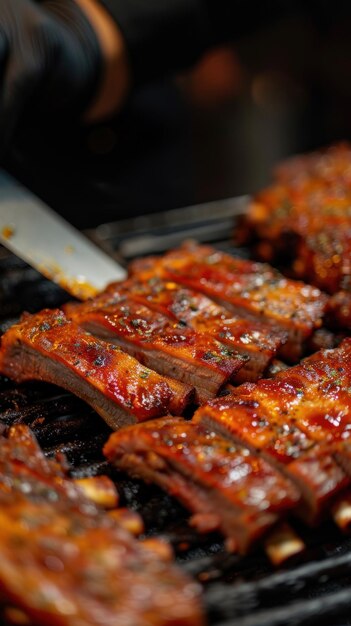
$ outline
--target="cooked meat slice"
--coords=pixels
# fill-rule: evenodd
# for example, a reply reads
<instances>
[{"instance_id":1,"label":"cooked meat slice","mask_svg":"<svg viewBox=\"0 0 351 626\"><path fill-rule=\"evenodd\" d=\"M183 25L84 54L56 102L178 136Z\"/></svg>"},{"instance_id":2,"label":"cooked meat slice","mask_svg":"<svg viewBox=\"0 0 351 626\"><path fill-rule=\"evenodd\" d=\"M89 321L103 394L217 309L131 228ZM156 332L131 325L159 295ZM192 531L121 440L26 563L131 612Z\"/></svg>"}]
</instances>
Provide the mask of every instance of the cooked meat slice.
<instances>
[{"instance_id":1,"label":"cooked meat slice","mask_svg":"<svg viewBox=\"0 0 351 626\"><path fill-rule=\"evenodd\" d=\"M289 481L264 460L250 453L248 449L234 444L199 425L178 418L167 417L144 424L126 428L110 437L104 448L105 455L113 464L135 476L154 482L181 501L194 515L192 522L201 530L206 531L218 529L226 536L232 549L247 552L254 542L293 507L299 500L298 492Z\"/></svg>"},{"instance_id":2,"label":"cooked meat slice","mask_svg":"<svg viewBox=\"0 0 351 626\"><path fill-rule=\"evenodd\" d=\"M334 460L331 453L326 453L325 449L312 440L296 425L276 420L262 409L258 402L240 399L234 395L212 401L195 413L194 421L203 423L207 427L238 443L246 444L253 451L259 451L264 458L278 468L295 483L302 495L303 500L298 510L299 515L309 524L314 524L318 522L328 509L332 499L351 483L342 469Z\"/></svg>"},{"instance_id":3,"label":"cooked meat slice","mask_svg":"<svg viewBox=\"0 0 351 626\"><path fill-rule=\"evenodd\" d=\"M198 402L202 403L215 395L222 386L235 375L244 362L243 357L211 337L184 326L145 306L130 299L128 301L114 304L107 308L90 310L86 307L71 309L70 315L75 322L94 335L116 343L146 365L165 375L169 376L195 387Z\"/></svg>"},{"instance_id":4,"label":"cooked meat slice","mask_svg":"<svg viewBox=\"0 0 351 626\"><path fill-rule=\"evenodd\" d=\"M1 434L0 439L1 443L0 448L0 491L9 491L9 489L25 490L27 488L21 482L20 477L24 482L26 477L34 482L38 479L43 483L50 484L53 480L64 498L66 488L74 483L63 480L66 476L67 470L57 459L47 459L38 444L34 436L26 425L18 424L9 428L6 437Z\"/></svg>"},{"instance_id":5,"label":"cooked meat slice","mask_svg":"<svg viewBox=\"0 0 351 626\"><path fill-rule=\"evenodd\" d=\"M349 215L338 227L329 220L323 223L312 232L300 236L296 251L296 258L292 265L293 272L296 277L310 282L329 294L333 294L340 290L351 291L351 281L350 277L351 261L351 221ZM351 194L347 199L347 211L350 205Z\"/></svg>"},{"instance_id":6,"label":"cooked meat slice","mask_svg":"<svg viewBox=\"0 0 351 626\"><path fill-rule=\"evenodd\" d=\"M189 289L171 281L165 281L156 276L147 281L139 281L135 278L109 285L106 291L88 302L68 306L68 312L78 308L85 311L89 310L89 306L94 309L109 306L127 300L133 300L199 332L213 337L247 359L235 376L235 382L253 381L258 379L276 354L281 345L286 341L286 336L277 330L276 331L266 324L230 315L228 311L200 292Z\"/></svg>"},{"instance_id":7,"label":"cooked meat slice","mask_svg":"<svg viewBox=\"0 0 351 626\"><path fill-rule=\"evenodd\" d=\"M254 385L243 385L238 389L243 396L248 395L266 409L270 414L279 415L283 420L285 415L303 430L314 440L323 443L332 443L339 439L344 440L351 437L351 338L345 338L337 348L321 350L304 359L301 363L277 374L274 379L266 380L262 379Z\"/></svg>"},{"instance_id":8,"label":"cooked meat slice","mask_svg":"<svg viewBox=\"0 0 351 626\"><path fill-rule=\"evenodd\" d=\"M304 515L309 522L316 521L323 512L327 510L332 498L349 484L349 480L334 460L332 447L336 442L351 438L351 339L345 339L337 349L323 350L305 359L301 364L279 373L272 379L262 379L255 384L248 384L238 387L232 395L214 400L197 410L193 419L256 450L260 450L263 456L278 464L288 476L296 480L304 496Z\"/></svg>"},{"instance_id":9,"label":"cooked meat slice","mask_svg":"<svg viewBox=\"0 0 351 626\"><path fill-rule=\"evenodd\" d=\"M284 264L290 276L309 281L324 291L333 294L340 289L351 290L350 279L350 261L351 257L350 240L351 225L349 208L351 199L350 171L351 155L349 143L330 147L326 150L296 157L294 161L285 162L276 170L273 184L256 195L241 226L241 240L245 241L249 235L258 241L257 250L261 258L275 260L279 259L280 265Z\"/></svg>"},{"instance_id":10,"label":"cooked meat slice","mask_svg":"<svg viewBox=\"0 0 351 626\"><path fill-rule=\"evenodd\" d=\"M328 298L316 288L301 282L290 280L268 265L234 257L204 245L189 244L171 251L162 257L140 260L131 265L131 276L138 276L140 280L149 279L154 274L202 292L239 316L267 323L274 329L279 329L287 334L287 340L280 350L280 355L291 362L297 360L303 351L304 343L316 328L320 327Z\"/></svg>"},{"instance_id":11,"label":"cooked meat slice","mask_svg":"<svg viewBox=\"0 0 351 626\"><path fill-rule=\"evenodd\" d=\"M89 501L78 487L45 459L24 426L11 428L9 439L2 437L0 443L0 522L1 526L0 545L0 583L2 600L20 609L29 622L38 626L52 624L59 626L154 626L199 626L204 623L200 602L199 587L173 564L161 559L159 553L144 545Z\"/></svg>"},{"instance_id":12,"label":"cooked meat slice","mask_svg":"<svg viewBox=\"0 0 351 626\"><path fill-rule=\"evenodd\" d=\"M0 363L0 372L17 382L29 380L39 380L59 385L77 395L93 407L114 430L123 425L160 416L184 405L184 398L189 397L190 387L181 388L170 387L168 380L144 366L116 346L95 338L67 319L61 310L44 310L37 314L24 316L21 322L10 327L1 338Z\"/></svg>"}]
</instances>

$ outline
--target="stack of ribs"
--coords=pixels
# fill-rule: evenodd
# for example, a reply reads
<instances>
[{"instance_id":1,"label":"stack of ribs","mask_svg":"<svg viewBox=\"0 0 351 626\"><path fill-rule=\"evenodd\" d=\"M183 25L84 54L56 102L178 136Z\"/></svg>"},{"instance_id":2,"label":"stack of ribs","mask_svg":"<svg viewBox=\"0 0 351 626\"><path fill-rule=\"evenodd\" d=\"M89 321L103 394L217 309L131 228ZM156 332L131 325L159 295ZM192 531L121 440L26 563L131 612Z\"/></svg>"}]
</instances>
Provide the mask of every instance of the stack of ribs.
<instances>
[{"instance_id":1,"label":"stack of ribs","mask_svg":"<svg viewBox=\"0 0 351 626\"><path fill-rule=\"evenodd\" d=\"M113 429L125 424L161 416L168 412L176 414L182 413L192 397L193 392L192 388L172 378L162 376L146 367L114 345L97 339L71 321L59 310L44 310L35 315L23 315L21 323L13 325L1 338L0 369L3 374L18 382L29 380L39 380L59 385L81 398L93 407Z\"/></svg>"},{"instance_id":2,"label":"stack of ribs","mask_svg":"<svg viewBox=\"0 0 351 626\"><path fill-rule=\"evenodd\" d=\"M219 530L226 536L229 549L246 552L288 516L298 513L310 524L322 518L328 504L347 489L349 482L347 471L321 443L319 433L326 429L322 416L320 430L315 426L321 398L330 404L330 421L339 419L332 410L348 398L337 394L327 372L322 369L312 377L313 357L292 369L283 370L270 379L263 378L277 356L294 364L305 352L307 343L322 324L328 298L317 288L285 277L268 265L233 257L210 247L190 242L162 256L143 259L131 265L129 278L123 282L111 284L103 293L85 302L66 304L64 311L47 309L32 315L26 314L3 334L0 353L0 372L16 381L41 380L59 385L78 395L94 408L116 432L106 444L104 453L111 462L135 475L154 481L178 497L193 512L192 523L201 531ZM218 410L221 415L231 415L232 404L239 435L233 439L234 428L224 428L219 418L215 428L206 421L209 411ZM317 364L332 359L343 364L350 347L347 342L333 353L325 351L315 358ZM327 379L336 398L333 405L332 391L322 393ZM342 424L346 433L346 413Z\"/></svg>"},{"instance_id":3,"label":"stack of ribs","mask_svg":"<svg viewBox=\"0 0 351 626\"><path fill-rule=\"evenodd\" d=\"M49 460L43 454L26 426L16 425L0 438L0 521L1 527L0 544L0 580L3 615L10 623L39 625L82 626L105 626L119 624L126 626L201 626L204 622L200 601L200 588L173 563L160 558L160 551L136 539L111 516L89 500L56 460Z\"/></svg>"},{"instance_id":4,"label":"stack of ribs","mask_svg":"<svg viewBox=\"0 0 351 626\"><path fill-rule=\"evenodd\" d=\"M125 428L113 434L104 447L105 456L119 468L129 472L133 476L154 482L178 499L194 513L191 522L200 532L220 530L227 539L228 550L244 553L299 502L300 496L295 486L265 460L250 452L249 448L234 443L199 424L169 416L140 425Z\"/></svg>"},{"instance_id":5,"label":"stack of ribs","mask_svg":"<svg viewBox=\"0 0 351 626\"><path fill-rule=\"evenodd\" d=\"M199 291L185 287L180 284L155 275L143 280L135 276L126 281L112 284L99 296L83 304L66 306L67 313L88 329L94 325L97 310L113 311L115 307L126 302L141 305L149 310L148 316L153 311L159 315L153 318L177 322L181 329L188 327L198 334L210 337L221 344L223 353L241 356L243 360L233 377L235 382L255 380L267 370L286 339L286 333L277 327L273 329L258 320L253 320L233 315L226 309ZM109 332L110 338L117 334L115 329Z\"/></svg>"},{"instance_id":6,"label":"stack of ribs","mask_svg":"<svg viewBox=\"0 0 351 626\"><path fill-rule=\"evenodd\" d=\"M169 320L166 316L128 298L109 306L91 309L86 305L72 310L69 314L72 320L94 335L117 344L149 367L194 387L196 394L195 400L201 403L214 396L224 384L232 379L246 361L237 352L220 343L213 336L196 332L186 325Z\"/></svg>"},{"instance_id":7,"label":"stack of ribs","mask_svg":"<svg viewBox=\"0 0 351 626\"><path fill-rule=\"evenodd\" d=\"M347 495L350 484L351 432L351 339L345 339L338 348L318 352L273 378L241 385L230 395L215 399L198 408L190 422L170 417L126 428L112 434L104 449L105 454L112 463L136 476L153 481L178 497L194 513L193 522L198 528L219 528L229 540L228 547L245 553L253 542L287 514L297 515L310 525L318 524L330 511L333 504Z\"/></svg>"},{"instance_id":8,"label":"stack of ribs","mask_svg":"<svg viewBox=\"0 0 351 626\"><path fill-rule=\"evenodd\" d=\"M284 265L292 276L308 281L328 293L333 294L341 290L351 292L351 258L351 146L346 143L335 145L323 150L291 159L277 167L274 173L274 181L271 186L257 193L241 225L240 238L242 242L255 239L258 253L261 259Z\"/></svg>"},{"instance_id":9,"label":"stack of ribs","mask_svg":"<svg viewBox=\"0 0 351 626\"><path fill-rule=\"evenodd\" d=\"M295 361L305 348L305 343L321 325L327 299L317 288L285 278L268 266L232 257L207 246L190 244L157 259L149 258L139 262L140 279L135 279L136 265L131 268L131 277L124 283L113 283L104 293L86 302L66 305L65 310L45 310L33 315L25 315L3 335L0 356L0 372L19 382L35 379L58 384L79 396L88 403L115 429L125 424L171 414L181 416L190 405L202 404L219 394L227 385L259 379L276 355Z\"/></svg>"},{"instance_id":10,"label":"stack of ribs","mask_svg":"<svg viewBox=\"0 0 351 626\"><path fill-rule=\"evenodd\" d=\"M286 335L286 339L277 353L288 361L293 362L300 358L304 350L304 344L315 328L321 326L327 299L325 295L318 289L300 281L289 280L268 264L259 263L233 256L215 249L210 246L188 242L178 249L169 252L160 258L152 257L135 261L131 266L131 274L145 281L157 275L163 278L199 291L214 300L235 315L248 320L263 322L274 331L278 330Z\"/></svg>"}]
</instances>

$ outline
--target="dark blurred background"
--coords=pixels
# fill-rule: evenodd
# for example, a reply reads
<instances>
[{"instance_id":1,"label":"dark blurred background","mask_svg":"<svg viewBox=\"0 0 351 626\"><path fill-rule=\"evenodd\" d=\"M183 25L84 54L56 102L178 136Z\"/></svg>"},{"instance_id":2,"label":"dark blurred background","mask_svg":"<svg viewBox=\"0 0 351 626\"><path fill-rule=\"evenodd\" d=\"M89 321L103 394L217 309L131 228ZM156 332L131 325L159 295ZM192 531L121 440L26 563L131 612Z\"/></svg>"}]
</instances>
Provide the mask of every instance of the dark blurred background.
<instances>
[{"instance_id":1,"label":"dark blurred background","mask_svg":"<svg viewBox=\"0 0 351 626\"><path fill-rule=\"evenodd\" d=\"M139 89L116 118L89 128L79 128L58 120L50 120L50 124L20 128L6 164L6 168L79 228L89 228L101 223L253 192L269 183L272 166L280 160L293 154L319 148L336 141L351 139L351 24L344 19L330 25L320 25L318 31L302 18L290 18L234 44L210 50L195 66L182 75Z\"/></svg>"}]
</instances>

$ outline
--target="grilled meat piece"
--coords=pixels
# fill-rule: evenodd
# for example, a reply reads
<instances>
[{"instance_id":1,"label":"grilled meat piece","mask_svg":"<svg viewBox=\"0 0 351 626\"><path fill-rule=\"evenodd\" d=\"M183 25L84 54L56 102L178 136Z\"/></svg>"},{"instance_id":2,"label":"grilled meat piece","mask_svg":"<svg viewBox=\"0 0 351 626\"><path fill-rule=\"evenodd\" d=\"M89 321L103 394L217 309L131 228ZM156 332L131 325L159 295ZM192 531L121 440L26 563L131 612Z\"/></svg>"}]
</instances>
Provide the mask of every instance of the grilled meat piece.
<instances>
[{"instance_id":1,"label":"grilled meat piece","mask_svg":"<svg viewBox=\"0 0 351 626\"><path fill-rule=\"evenodd\" d=\"M143 363L162 374L169 375L196 388L196 401L201 403L216 395L219 389L236 374L245 361L240 355L215 339L202 333L197 333L193 329L171 320L162 314L129 299L101 309L85 306L71 307L69 314L74 321L94 335L120 345L123 349Z\"/></svg>"},{"instance_id":2,"label":"grilled meat piece","mask_svg":"<svg viewBox=\"0 0 351 626\"><path fill-rule=\"evenodd\" d=\"M336 442L351 438L351 339L345 339L338 348L331 350L322 350L303 360L301 364L279 373L272 379L262 379L255 384L244 384L237 388L233 394L210 402L196 411L193 419L255 450L260 450L263 456L279 466L290 477L295 480L304 497L303 516L311 523L317 521L322 513L327 510L332 498L348 486L349 480L339 465L335 462L332 449Z\"/></svg>"},{"instance_id":3,"label":"grilled meat piece","mask_svg":"<svg viewBox=\"0 0 351 626\"><path fill-rule=\"evenodd\" d=\"M46 309L37 314L24 316L21 322L10 327L1 338L0 363L0 370L3 374L16 381L39 380L56 384L70 391L91 405L114 430L126 424L161 416L168 412L182 411L192 396L192 389L176 381L163 377L144 366L116 346L95 338L67 319L62 311Z\"/></svg>"},{"instance_id":4,"label":"grilled meat piece","mask_svg":"<svg viewBox=\"0 0 351 626\"><path fill-rule=\"evenodd\" d=\"M61 489L61 494L64 498L65 489L72 484L73 486L73 491L78 491L83 496L81 490L75 487L73 482L65 483L65 479L67 472L67 467L57 459L50 459L46 458L29 428L26 425L18 424L9 428L5 437L6 427L3 431L0 437L1 442L0 451L0 491L7 492L14 489L25 492L26 486L20 482L27 477L34 482L39 479L42 483L54 481L57 489ZM5 467L8 466L8 473Z\"/></svg>"},{"instance_id":5,"label":"grilled meat piece","mask_svg":"<svg viewBox=\"0 0 351 626\"><path fill-rule=\"evenodd\" d=\"M301 237L298 243L295 260L292 265L294 276L308 281L330 294L334 294L340 290L351 291L351 221L349 217L337 227L328 220L317 230ZM347 208L349 209L351 198L351 194L347 201Z\"/></svg>"},{"instance_id":6,"label":"grilled meat piece","mask_svg":"<svg viewBox=\"0 0 351 626\"><path fill-rule=\"evenodd\" d=\"M349 214L349 208L351 200L351 192L347 192L341 202L339 188L334 191L313 191L310 197L296 200L290 190L284 189L285 199L275 197L284 194L262 193L261 204L257 200L249 213L250 224L246 227L257 234L256 253L261 260L278 264L284 267L287 274L295 279L307 281L327 293L333 294L342 289L350 291L350 262L351 257L350 242L351 224ZM267 207L262 211L262 202L267 202ZM256 219L258 223L255 228L252 224Z\"/></svg>"},{"instance_id":7,"label":"grilled meat piece","mask_svg":"<svg viewBox=\"0 0 351 626\"><path fill-rule=\"evenodd\" d=\"M0 454L0 521L1 527L0 544L0 581L2 602L19 608L30 623L37 625L80 626L176 626L199 626L204 623L200 606L199 588L173 564L160 559L160 554L138 541L115 521L92 504L72 481L64 477L55 463L47 461L25 427L17 426L10 429L9 438L1 437Z\"/></svg>"},{"instance_id":8,"label":"grilled meat piece","mask_svg":"<svg viewBox=\"0 0 351 626\"><path fill-rule=\"evenodd\" d=\"M199 421L207 427L236 442L244 443L254 451L260 451L265 459L283 471L296 485L301 492L303 499L298 512L308 524L314 524L318 522L333 498L351 483L344 472L334 460L331 454L327 454L324 449L313 441L297 426L275 419L261 408L258 402L254 400L244 400L233 395L209 403L202 412L195 414L195 422Z\"/></svg>"},{"instance_id":9,"label":"grilled meat piece","mask_svg":"<svg viewBox=\"0 0 351 626\"><path fill-rule=\"evenodd\" d=\"M242 221L240 238L242 242L249 237L259 242L257 248L260 258L274 262L278 260L286 266L289 273L297 278L309 281L328 293L333 294L340 289L351 290L350 275L351 252L350 247L351 222L350 215L351 187L350 183L351 161L351 148L349 144L340 144L321 151L297 157L284 163L275 170L274 183L257 194L246 216Z\"/></svg>"},{"instance_id":10,"label":"grilled meat piece","mask_svg":"<svg viewBox=\"0 0 351 626\"><path fill-rule=\"evenodd\" d=\"M253 381L257 380L268 366L280 347L286 340L286 336L259 322L229 315L228 311L200 292L189 289L170 281L163 280L158 277L154 277L147 281L138 281L136 278L117 283L111 283L104 292L90 301L83 303L66 305L65 309L68 315L77 308L81 311L87 311L91 308L100 308L109 307L119 302L132 300L144 305L203 334L213 337L247 359L235 376L235 382Z\"/></svg>"},{"instance_id":11,"label":"grilled meat piece","mask_svg":"<svg viewBox=\"0 0 351 626\"><path fill-rule=\"evenodd\" d=\"M227 537L229 548L244 552L298 502L299 496L293 485L263 459L251 454L247 448L234 444L197 424L178 418L166 417L146 423L126 428L110 437L104 448L104 455L119 468L128 471L131 475L154 482L181 501L194 515L191 522L201 531L219 530Z\"/></svg>"},{"instance_id":12,"label":"grilled meat piece","mask_svg":"<svg viewBox=\"0 0 351 626\"><path fill-rule=\"evenodd\" d=\"M351 146L343 144L331 146L326 150L303 155L287 160L276 167L273 173L273 184L257 193L254 200L248 211L245 221L256 235L262 240L270 241L279 244L279 236L290 231L304 236L320 230L321 224L326 223L337 228L348 221L348 198L351 188L350 181Z\"/></svg>"},{"instance_id":13,"label":"grilled meat piece","mask_svg":"<svg viewBox=\"0 0 351 626\"><path fill-rule=\"evenodd\" d=\"M178 249L172 250L161 258L150 257L131 263L131 275L143 280L150 279L154 274L204 293L237 315L266 323L274 330L282 331L287 334L287 340L280 350L280 354L284 360L296 361L302 354L306 340L316 328L320 327L328 298L316 288L301 282L293 281L284 277L276 270L268 265L234 257L204 245L188 244Z\"/></svg>"}]
</instances>

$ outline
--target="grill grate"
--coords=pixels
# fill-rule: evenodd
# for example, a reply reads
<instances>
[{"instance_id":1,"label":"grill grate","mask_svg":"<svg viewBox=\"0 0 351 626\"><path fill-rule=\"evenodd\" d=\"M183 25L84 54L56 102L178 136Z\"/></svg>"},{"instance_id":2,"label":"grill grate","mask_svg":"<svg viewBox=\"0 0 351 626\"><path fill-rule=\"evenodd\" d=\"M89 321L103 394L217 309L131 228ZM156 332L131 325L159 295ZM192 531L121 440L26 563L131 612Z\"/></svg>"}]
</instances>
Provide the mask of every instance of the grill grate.
<instances>
[{"instance_id":1,"label":"grill grate","mask_svg":"<svg viewBox=\"0 0 351 626\"><path fill-rule=\"evenodd\" d=\"M121 498L121 504L139 512L144 518L146 535L161 535L172 542L179 565L202 583L209 626L276 626L313 625L344 626L351 625L351 538L343 535L332 523L326 523L314 531L295 525L308 548L299 560L291 561L278 571L273 569L264 553L259 549L244 558L226 553L221 538L215 534L205 538L198 535L187 525L187 512L174 500L155 486L146 486L140 481L130 479L110 466L103 457L101 450L111 430L92 409L72 395L53 385L34 383L16 385L4 378L0 378L0 425L6 426L19 422L28 424L33 430L46 454L51 455L59 451L64 452L72 467L72 475L77 478L105 473L116 481ZM0 333L13 323L24 310L33 312L42 308L59 306L68 299L67 294L4 249L0 249ZM120 256L122 249L115 225L106 225L94 233L94 238L101 241L104 248L110 248ZM145 234L153 232L158 217L154 215L138 222L139 234L143 236L143 253L151 253L159 250L147 249ZM213 233L222 232L222 238L212 242L222 249L231 250L231 244L221 222ZM191 213L191 229L201 227L201 220L194 207ZM218 216L223 220L232 209L228 202ZM124 240L134 240L125 223L123 229ZM158 234L162 233L164 215L159 223ZM189 227L183 231L183 238L187 236ZM177 237L182 230L178 224ZM247 254L246 250L240 250L240 254ZM129 226L138 229L131 222Z\"/></svg>"}]
</instances>

